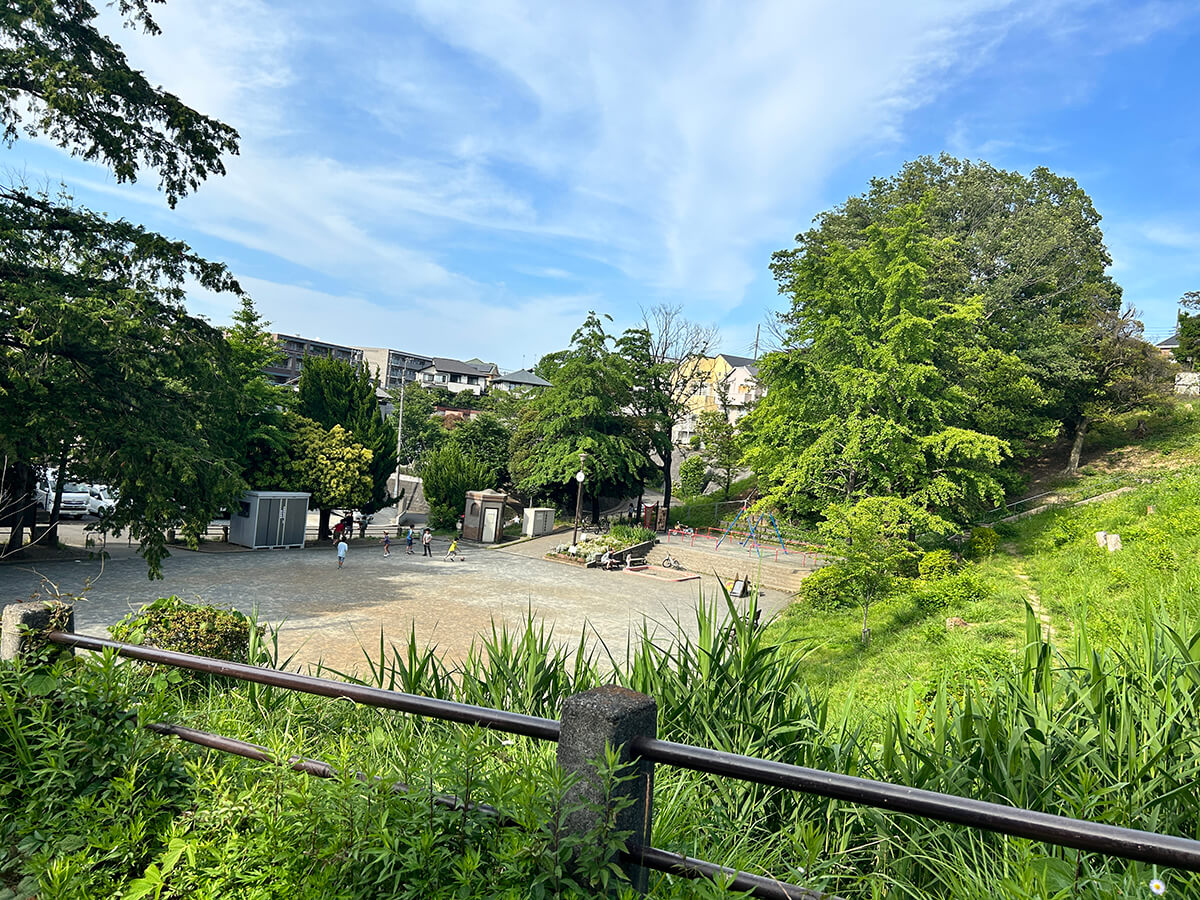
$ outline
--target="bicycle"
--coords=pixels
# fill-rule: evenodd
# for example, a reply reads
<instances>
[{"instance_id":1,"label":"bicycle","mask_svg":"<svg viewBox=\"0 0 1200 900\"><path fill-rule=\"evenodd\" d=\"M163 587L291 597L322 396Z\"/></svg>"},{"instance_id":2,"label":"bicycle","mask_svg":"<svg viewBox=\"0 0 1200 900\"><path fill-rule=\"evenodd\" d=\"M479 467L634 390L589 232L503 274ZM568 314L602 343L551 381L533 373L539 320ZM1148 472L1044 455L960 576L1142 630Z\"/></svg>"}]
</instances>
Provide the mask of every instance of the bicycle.
<instances>
[{"instance_id":1,"label":"bicycle","mask_svg":"<svg viewBox=\"0 0 1200 900\"><path fill-rule=\"evenodd\" d=\"M674 558L668 554L663 560L662 563L663 568L682 570L684 565L679 560Z\"/></svg>"}]
</instances>

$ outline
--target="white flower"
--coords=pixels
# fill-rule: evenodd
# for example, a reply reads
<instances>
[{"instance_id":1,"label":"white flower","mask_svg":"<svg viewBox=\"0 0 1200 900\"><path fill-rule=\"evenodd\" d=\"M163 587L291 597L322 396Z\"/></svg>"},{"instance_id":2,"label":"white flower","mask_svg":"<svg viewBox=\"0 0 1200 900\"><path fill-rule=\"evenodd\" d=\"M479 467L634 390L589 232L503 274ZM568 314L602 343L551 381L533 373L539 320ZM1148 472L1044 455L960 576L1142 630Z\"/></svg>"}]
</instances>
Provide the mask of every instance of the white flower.
<instances>
[{"instance_id":1,"label":"white flower","mask_svg":"<svg viewBox=\"0 0 1200 900\"><path fill-rule=\"evenodd\" d=\"M1158 896L1165 894L1166 890L1166 885L1161 879L1155 878L1150 880L1149 887L1152 893Z\"/></svg>"}]
</instances>

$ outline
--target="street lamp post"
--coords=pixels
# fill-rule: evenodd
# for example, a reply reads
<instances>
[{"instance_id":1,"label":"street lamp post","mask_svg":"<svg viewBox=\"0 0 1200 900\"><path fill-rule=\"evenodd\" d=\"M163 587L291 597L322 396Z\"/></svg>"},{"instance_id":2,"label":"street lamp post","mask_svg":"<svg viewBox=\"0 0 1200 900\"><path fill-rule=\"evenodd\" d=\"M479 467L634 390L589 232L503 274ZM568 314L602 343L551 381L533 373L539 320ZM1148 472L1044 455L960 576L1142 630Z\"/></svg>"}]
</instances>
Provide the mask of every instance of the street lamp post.
<instances>
[{"instance_id":1,"label":"street lamp post","mask_svg":"<svg viewBox=\"0 0 1200 900\"><path fill-rule=\"evenodd\" d=\"M586 457L586 453L580 452L580 470L574 475L577 482L577 503L575 521L575 526L572 541L572 546L577 546L577 538L580 525L582 502L582 486L585 479L584 465Z\"/></svg>"}]
</instances>

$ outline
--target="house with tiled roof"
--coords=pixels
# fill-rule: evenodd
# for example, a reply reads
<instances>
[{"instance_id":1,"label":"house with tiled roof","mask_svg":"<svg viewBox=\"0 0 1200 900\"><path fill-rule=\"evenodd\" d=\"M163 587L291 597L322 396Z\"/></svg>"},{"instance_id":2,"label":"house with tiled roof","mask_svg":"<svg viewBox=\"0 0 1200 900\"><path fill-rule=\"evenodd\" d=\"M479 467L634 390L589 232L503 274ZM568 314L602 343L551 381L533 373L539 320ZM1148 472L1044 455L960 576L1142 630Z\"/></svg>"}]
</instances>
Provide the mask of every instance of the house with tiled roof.
<instances>
[{"instance_id":1,"label":"house with tiled roof","mask_svg":"<svg viewBox=\"0 0 1200 900\"><path fill-rule=\"evenodd\" d=\"M482 395L488 382L488 371L481 367L489 364L466 362L449 358L433 357L432 362L419 372L419 382L426 387L442 387L456 393L468 390L477 396Z\"/></svg>"},{"instance_id":2,"label":"house with tiled roof","mask_svg":"<svg viewBox=\"0 0 1200 900\"><path fill-rule=\"evenodd\" d=\"M551 386L549 382L529 370L522 369L492 378L490 387L516 394L528 393L546 388Z\"/></svg>"}]
</instances>

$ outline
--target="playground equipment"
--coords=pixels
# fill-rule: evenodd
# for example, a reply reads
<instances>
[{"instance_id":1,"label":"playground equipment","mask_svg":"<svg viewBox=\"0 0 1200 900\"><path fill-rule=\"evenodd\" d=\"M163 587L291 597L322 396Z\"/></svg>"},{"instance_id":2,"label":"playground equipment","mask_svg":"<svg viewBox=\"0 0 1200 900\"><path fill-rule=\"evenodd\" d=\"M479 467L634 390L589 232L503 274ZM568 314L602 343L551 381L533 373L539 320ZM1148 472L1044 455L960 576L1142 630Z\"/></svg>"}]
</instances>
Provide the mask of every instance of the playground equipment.
<instances>
[{"instance_id":1,"label":"playground equipment","mask_svg":"<svg viewBox=\"0 0 1200 900\"><path fill-rule=\"evenodd\" d=\"M737 514L716 544L717 549L740 520L745 517L748 527L747 537L739 543L744 547L752 541L754 549L761 558L762 552L757 533L765 517L768 521L773 529L779 544L785 555L789 552L772 513L760 513L756 521L750 522L751 514L749 508L755 497L755 492L743 501L741 510Z\"/></svg>"}]
</instances>

